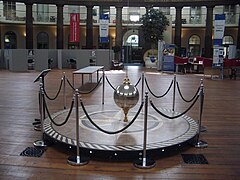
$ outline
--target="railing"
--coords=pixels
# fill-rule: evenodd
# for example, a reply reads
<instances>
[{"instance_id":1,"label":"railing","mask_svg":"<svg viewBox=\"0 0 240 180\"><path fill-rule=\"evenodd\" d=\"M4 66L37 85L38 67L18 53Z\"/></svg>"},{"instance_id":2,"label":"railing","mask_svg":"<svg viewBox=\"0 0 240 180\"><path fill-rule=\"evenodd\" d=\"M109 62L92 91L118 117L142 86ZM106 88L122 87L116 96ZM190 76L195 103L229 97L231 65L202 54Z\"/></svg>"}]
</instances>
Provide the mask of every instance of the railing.
<instances>
[{"instance_id":1,"label":"railing","mask_svg":"<svg viewBox=\"0 0 240 180\"><path fill-rule=\"evenodd\" d=\"M22 3L17 3L16 10L9 9L4 11L2 2L0 0L0 22L13 23L25 23L26 17L26 6ZM33 22L36 24L46 23L49 24L56 24L57 20L57 7L54 5L48 5L48 11L37 11L37 6L35 3L33 6ZM188 10L183 8L182 15L182 24L185 26L204 26L206 22L206 12L203 12L197 16L193 17L189 14ZM226 26L231 25L238 26L239 13L227 13L226 16ZM124 25L141 25L141 21L134 22L130 20L130 15L123 12L122 17L122 21ZM81 7L80 12L80 24L85 24L87 17L87 11L86 7ZM70 24L70 15L68 6L65 6L63 12L64 12L63 16L64 24ZM116 11L111 7L109 16L110 18L109 23L113 25L116 24ZM98 25L99 21L99 11L96 11L98 7L94 7L96 13L93 14L93 23ZM175 11L171 11L170 17L172 22L173 27L175 24ZM144 12L143 10L141 13L139 11L139 18L141 18Z\"/></svg>"}]
</instances>

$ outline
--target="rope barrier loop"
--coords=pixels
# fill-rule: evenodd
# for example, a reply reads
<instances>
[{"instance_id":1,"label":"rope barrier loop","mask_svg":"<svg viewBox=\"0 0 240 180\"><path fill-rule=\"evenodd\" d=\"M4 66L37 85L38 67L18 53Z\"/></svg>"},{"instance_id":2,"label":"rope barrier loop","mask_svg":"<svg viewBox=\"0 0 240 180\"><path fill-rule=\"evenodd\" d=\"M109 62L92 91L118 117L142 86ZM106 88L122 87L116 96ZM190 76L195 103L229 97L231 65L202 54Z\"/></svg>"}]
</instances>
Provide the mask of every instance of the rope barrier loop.
<instances>
[{"instance_id":1,"label":"rope barrier loop","mask_svg":"<svg viewBox=\"0 0 240 180\"><path fill-rule=\"evenodd\" d=\"M59 88L56 95L52 98L48 96L47 91L46 93L45 87L43 87L43 91L45 96L50 100L54 100L58 97L60 92L62 88L63 82L63 78L61 78L61 80Z\"/></svg>"},{"instance_id":2,"label":"rope barrier loop","mask_svg":"<svg viewBox=\"0 0 240 180\"><path fill-rule=\"evenodd\" d=\"M169 87L166 92L162 95L158 95L154 94L152 90L150 88L146 78L145 79L145 83L150 93L156 98L161 98L167 95L171 88L173 84L173 80L172 80L170 85L169 86Z\"/></svg>"},{"instance_id":3,"label":"rope barrier loop","mask_svg":"<svg viewBox=\"0 0 240 180\"><path fill-rule=\"evenodd\" d=\"M169 116L165 114L158 109L156 107L153 103L151 99L150 102L150 103L154 110L161 115L166 118L170 119L174 119L180 117L188 112L194 105L198 99L199 97L199 95L197 95L197 96L191 105L183 112L175 116Z\"/></svg>"},{"instance_id":4,"label":"rope barrier loop","mask_svg":"<svg viewBox=\"0 0 240 180\"><path fill-rule=\"evenodd\" d=\"M179 84L177 81L177 87L179 94L183 101L188 102L192 102L196 97L199 93L200 89L200 88L199 86L193 97L189 100L188 100L185 98L183 96L180 89Z\"/></svg>"},{"instance_id":5,"label":"rope barrier loop","mask_svg":"<svg viewBox=\"0 0 240 180\"><path fill-rule=\"evenodd\" d=\"M83 110L85 114L88 119L92 124L95 127L102 132L108 134L117 134L122 132L128 128L134 123L141 111L143 107L144 103L145 102L142 102L136 114L133 118L128 125L121 129L116 131L107 131L98 126L91 118L88 113L81 99L80 98L80 103Z\"/></svg>"},{"instance_id":6,"label":"rope barrier loop","mask_svg":"<svg viewBox=\"0 0 240 180\"><path fill-rule=\"evenodd\" d=\"M101 81L103 78L103 76L102 76L97 83L95 87L94 87L90 90L87 92L79 91L80 94L89 94L95 90L99 85Z\"/></svg>"},{"instance_id":7,"label":"rope barrier loop","mask_svg":"<svg viewBox=\"0 0 240 180\"><path fill-rule=\"evenodd\" d=\"M95 90L98 86L103 78L103 76L102 76L97 83L95 87L94 87L89 91L87 92L79 91L80 94L89 94ZM73 90L75 91L75 89L73 85L71 83L68 78L66 78L69 85L72 89Z\"/></svg>"},{"instance_id":8,"label":"rope barrier loop","mask_svg":"<svg viewBox=\"0 0 240 180\"><path fill-rule=\"evenodd\" d=\"M65 125L68 121L73 109L74 103L74 98L72 99L71 106L66 118L63 122L58 124L58 123L55 122L51 116L51 115L48 108L45 98L43 96L43 103L46 110L49 118L53 124L57 126L61 126Z\"/></svg>"}]
</instances>

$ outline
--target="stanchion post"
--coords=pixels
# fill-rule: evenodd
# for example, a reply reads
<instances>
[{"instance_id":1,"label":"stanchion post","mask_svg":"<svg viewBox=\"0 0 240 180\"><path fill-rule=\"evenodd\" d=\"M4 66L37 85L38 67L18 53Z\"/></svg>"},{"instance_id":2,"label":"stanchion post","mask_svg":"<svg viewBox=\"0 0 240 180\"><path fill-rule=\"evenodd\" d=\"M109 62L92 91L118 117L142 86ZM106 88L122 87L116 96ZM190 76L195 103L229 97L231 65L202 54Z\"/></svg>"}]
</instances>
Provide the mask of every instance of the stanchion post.
<instances>
[{"instance_id":1,"label":"stanchion post","mask_svg":"<svg viewBox=\"0 0 240 180\"><path fill-rule=\"evenodd\" d=\"M79 91L77 88L75 91L75 103L76 119L76 141L77 155L75 156L70 156L68 159L68 163L71 165L78 166L80 165L84 165L88 163L88 159L87 161L86 158L81 158L80 153L79 136Z\"/></svg>"},{"instance_id":2,"label":"stanchion post","mask_svg":"<svg viewBox=\"0 0 240 180\"><path fill-rule=\"evenodd\" d=\"M37 147L42 148L47 146L47 145L44 141L44 130L43 128L44 114L45 111L44 110L45 107L43 101L44 96L43 85L43 81L42 77L40 77L39 86L40 86L39 93L39 103L40 121L42 123L40 123L42 135L42 139L40 140L35 141L33 144L36 148Z\"/></svg>"},{"instance_id":3,"label":"stanchion post","mask_svg":"<svg viewBox=\"0 0 240 180\"><path fill-rule=\"evenodd\" d=\"M105 70L103 68L103 83L102 96L102 104L104 104L104 100L105 96L104 98L105 92Z\"/></svg>"},{"instance_id":4,"label":"stanchion post","mask_svg":"<svg viewBox=\"0 0 240 180\"><path fill-rule=\"evenodd\" d=\"M142 103L144 100L144 79L145 81L144 71L142 74L142 89L141 93Z\"/></svg>"},{"instance_id":5,"label":"stanchion post","mask_svg":"<svg viewBox=\"0 0 240 180\"><path fill-rule=\"evenodd\" d=\"M201 125L200 129L201 127L200 131L203 132L207 131L207 128L205 126ZM203 79L201 79L200 82L200 88L202 86L203 88Z\"/></svg>"},{"instance_id":6,"label":"stanchion post","mask_svg":"<svg viewBox=\"0 0 240 180\"><path fill-rule=\"evenodd\" d=\"M64 71L63 74L63 91L64 105L64 109L66 109L66 76Z\"/></svg>"},{"instance_id":7,"label":"stanchion post","mask_svg":"<svg viewBox=\"0 0 240 180\"><path fill-rule=\"evenodd\" d=\"M146 153L148 152L146 150L147 146L146 148L147 140L147 124L148 108L148 94L146 91L145 96L145 104L144 121L144 130L143 147L143 157L141 162L141 160L137 160L134 164L135 167L145 169L153 168L156 164L154 160L150 159L147 159L147 157Z\"/></svg>"},{"instance_id":8,"label":"stanchion post","mask_svg":"<svg viewBox=\"0 0 240 180\"><path fill-rule=\"evenodd\" d=\"M174 113L175 109L175 103L176 89L176 74L174 74L174 80L173 84L174 82L173 91L173 99L172 110Z\"/></svg>"},{"instance_id":9,"label":"stanchion post","mask_svg":"<svg viewBox=\"0 0 240 180\"><path fill-rule=\"evenodd\" d=\"M199 139L201 131L201 127L202 115L203 110L204 96L204 87L202 82L201 81L199 96L200 94L200 101L199 116L199 121L198 121L199 123L198 132L196 141L194 145L197 148L204 148L208 147L208 146L207 142L200 140Z\"/></svg>"}]
</instances>

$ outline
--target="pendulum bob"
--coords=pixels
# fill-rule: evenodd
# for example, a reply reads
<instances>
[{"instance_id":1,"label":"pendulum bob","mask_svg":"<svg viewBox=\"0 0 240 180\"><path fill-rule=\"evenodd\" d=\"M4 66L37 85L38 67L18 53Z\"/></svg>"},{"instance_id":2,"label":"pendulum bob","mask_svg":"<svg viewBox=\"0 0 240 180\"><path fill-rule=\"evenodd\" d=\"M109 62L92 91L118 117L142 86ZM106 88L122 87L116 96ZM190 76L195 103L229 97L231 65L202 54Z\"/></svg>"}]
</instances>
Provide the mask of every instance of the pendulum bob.
<instances>
[{"instance_id":1,"label":"pendulum bob","mask_svg":"<svg viewBox=\"0 0 240 180\"><path fill-rule=\"evenodd\" d=\"M118 107L122 108L125 117L124 118L124 122L127 122L128 120L127 116L128 114L129 109L130 109L136 105L139 99L139 93L137 89L134 85L130 84L130 83L128 78L125 78L123 84L117 86L114 92L114 100Z\"/></svg>"}]
</instances>

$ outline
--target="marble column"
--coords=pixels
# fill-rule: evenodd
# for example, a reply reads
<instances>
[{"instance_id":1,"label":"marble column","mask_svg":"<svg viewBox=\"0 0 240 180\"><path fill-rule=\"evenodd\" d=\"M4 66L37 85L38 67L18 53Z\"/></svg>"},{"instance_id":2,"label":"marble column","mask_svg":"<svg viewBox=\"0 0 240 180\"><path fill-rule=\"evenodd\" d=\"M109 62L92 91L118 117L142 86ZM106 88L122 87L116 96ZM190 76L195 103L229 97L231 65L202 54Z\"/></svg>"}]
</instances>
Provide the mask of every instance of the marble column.
<instances>
[{"instance_id":1,"label":"marble column","mask_svg":"<svg viewBox=\"0 0 240 180\"><path fill-rule=\"evenodd\" d=\"M124 7L120 6L117 6L116 9L116 38L115 45L118 46L122 47L122 8Z\"/></svg>"},{"instance_id":2,"label":"marble column","mask_svg":"<svg viewBox=\"0 0 240 180\"><path fill-rule=\"evenodd\" d=\"M175 54L178 56L181 56L181 39L182 23L182 6L179 6L175 7L176 9L175 27L175 33L174 42L177 47L176 50Z\"/></svg>"},{"instance_id":3,"label":"marble column","mask_svg":"<svg viewBox=\"0 0 240 180\"><path fill-rule=\"evenodd\" d=\"M61 4L57 4L57 40L56 45L57 43L57 49L62 49L64 48L63 44L64 46L63 33L63 6L65 5Z\"/></svg>"},{"instance_id":4,"label":"marble column","mask_svg":"<svg viewBox=\"0 0 240 180\"><path fill-rule=\"evenodd\" d=\"M240 49L240 15L239 17L238 27L237 40L237 49Z\"/></svg>"},{"instance_id":5,"label":"marble column","mask_svg":"<svg viewBox=\"0 0 240 180\"><path fill-rule=\"evenodd\" d=\"M93 47L93 15L92 17L93 11L93 6L87 6L87 15L86 30L86 48L88 49L92 49Z\"/></svg>"},{"instance_id":6,"label":"marble column","mask_svg":"<svg viewBox=\"0 0 240 180\"><path fill-rule=\"evenodd\" d=\"M26 7L26 49L33 49L33 22L32 9L33 3L25 3Z\"/></svg>"},{"instance_id":7,"label":"marble column","mask_svg":"<svg viewBox=\"0 0 240 180\"><path fill-rule=\"evenodd\" d=\"M206 21L205 38L205 47L204 45L205 54L204 52L205 57L212 58L213 50L213 42L212 37L213 21L213 6L207 6L207 14Z\"/></svg>"}]
</instances>

